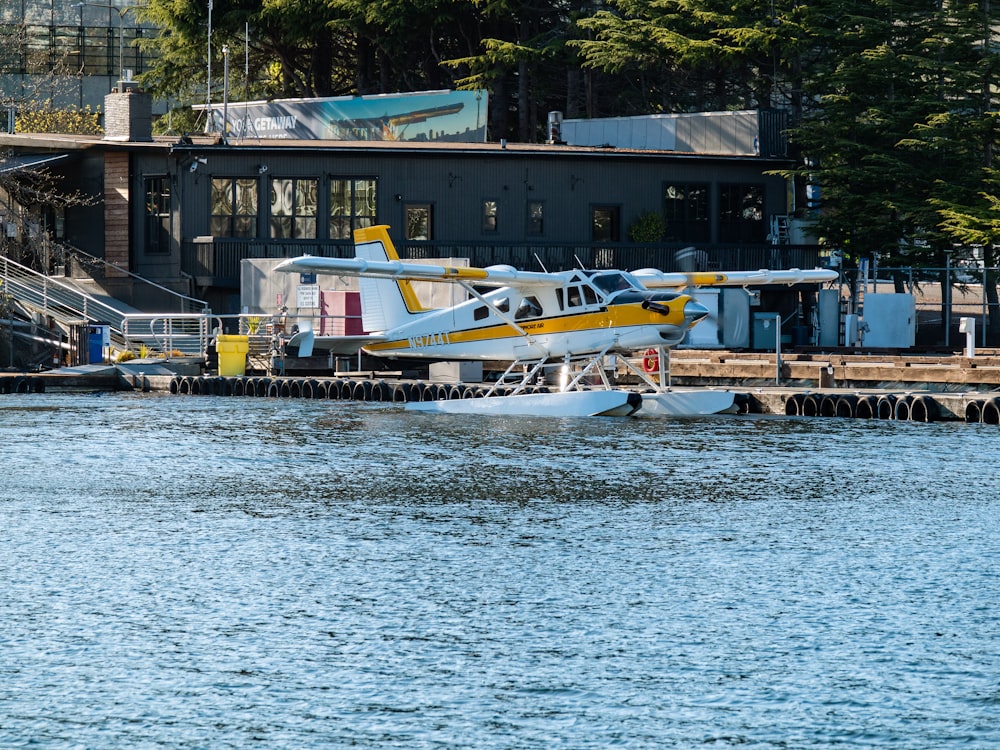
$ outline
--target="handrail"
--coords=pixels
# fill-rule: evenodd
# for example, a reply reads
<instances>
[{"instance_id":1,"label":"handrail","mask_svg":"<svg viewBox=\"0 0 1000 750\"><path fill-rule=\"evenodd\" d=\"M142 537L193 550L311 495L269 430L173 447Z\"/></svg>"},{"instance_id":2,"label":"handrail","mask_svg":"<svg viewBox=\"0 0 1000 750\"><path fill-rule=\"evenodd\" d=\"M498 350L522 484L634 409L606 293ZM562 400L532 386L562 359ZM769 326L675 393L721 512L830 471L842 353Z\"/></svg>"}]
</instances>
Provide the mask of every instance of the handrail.
<instances>
[{"instance_id":1,"label":"handrail","mask_svg":"<svg viewBox=\"0 0 1000 750\"><path fill-rule=\"evenodd\" d=\"M213 327L212 313L205 302L175 292L74 248L64 248L65 253L74 253L117 270L179 299L183 308L196 308L188 313L128 313L96 298L57 277L48 276L6 257L0 257L0 285L5 293L27 309L39 312L67 328L84 323L109 325L113 347L129 351L137 344L153 345L165 352L178 351L190 355L204 356Z\"/></svg>"},{"instance_id":2,"label":"handrail","mask_svg":"<svg viewBox=\"0 0 1000 750\"><path fill-rule=\"evenodd\" d=\"M86 263L102 265L107 268L113 269L118 273L125 275L137 282L148 285L159 290L169 296L177 298L181 303L181 308L184 312L199 313L211 313L210 307L205 301L182 294L136 274L114 263L92 255L71 245L59 242L59 247L65 255L84 257Z\"/></svg>"},{"instance_id":3,"label":"handrail","mask_svg":"<svg viewBox=\"0 0 1000 750\"><path fill-rule=\"evenodd\" d=\"M79 322L81 318L87 321L100 321L107 319L107 323L120 323L122 313L113 307L90 296L55 278L44 275L3 256L0 261L3 271L0 275L8 288L8 292L19 300L41 308L42 312L64 323ZM75 314L71 317L65 314L67 310Z\"/></svg>"},{"instance_id":4,"label":"handrail","mask_svg":"<svg viewBox=\"0 0 1000 750\"><path fill-rule=\"evenodd\" d=\"M156 349L165 354L177 352L187 355L204 355L215 330L222 328L219 318L208 314L191 313L173 314L157 314L129 313L124 316L122 328L123 337L128 348L132 349L135 344L154 344Z\"/></svg>"}]
</instances>

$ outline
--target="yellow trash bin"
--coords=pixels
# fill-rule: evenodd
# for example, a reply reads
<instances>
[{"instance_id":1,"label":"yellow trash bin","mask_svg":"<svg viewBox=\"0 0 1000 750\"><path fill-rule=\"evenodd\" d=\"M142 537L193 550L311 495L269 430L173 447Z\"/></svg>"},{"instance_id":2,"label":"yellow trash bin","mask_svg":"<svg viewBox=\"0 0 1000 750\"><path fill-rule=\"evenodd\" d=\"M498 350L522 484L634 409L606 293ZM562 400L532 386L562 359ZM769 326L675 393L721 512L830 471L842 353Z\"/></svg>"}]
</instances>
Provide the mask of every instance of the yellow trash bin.
<instances>
[{"instance_id":1,"label":"yellow trash bin","mask_svg":"<svg viewBox=\"0 0 1000 750\"><path fill-rule=\"evenodd\" d=\"M247 354L249 347L248 336L240 335L218 335L217 340L217 350L219 365L219 375L224 377L239 376L245 375L246 369Z\"/></svg>"}]
</instances>

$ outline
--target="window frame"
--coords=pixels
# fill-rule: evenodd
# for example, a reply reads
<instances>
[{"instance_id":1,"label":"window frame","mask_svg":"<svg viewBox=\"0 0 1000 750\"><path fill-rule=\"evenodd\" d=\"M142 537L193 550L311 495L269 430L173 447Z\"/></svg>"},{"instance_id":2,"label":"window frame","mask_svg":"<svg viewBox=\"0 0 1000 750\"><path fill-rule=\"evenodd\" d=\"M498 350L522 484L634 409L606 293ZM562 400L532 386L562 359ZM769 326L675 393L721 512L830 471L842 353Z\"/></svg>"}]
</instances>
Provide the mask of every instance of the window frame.
<instances>
[{"instance_id":1,"label":"window frame","mask_svg":"<svg viewBox=\"0 0 1000 750\"><path fill-rule=\"evenodd\" d=\"M765 219L766 213L766 192L765 185L761 183L740 183L729 182L718 184L718 230L720 243L744 242L761 243L766 242L767 227ZM750 211L757 211L758 217L747 217Z\"/></svg>"},{"instance_id":2,"label":"window frame","mask_svg":"<svg viewBox=\"0 0 1000 750\"><path fill-rule=\"evenodd\" d=\"M170 241L170 227L172 204L171 177L167 174L145 174L143 178L143 189L144 201L143 205L144 239L144 253L148 255L166 255L171 252ZM151 189L154 182L159 186L158 190Z\"/></svg>"},{"instance_id":3,"label":"window frame","mask_svg":"<svg viewBox=\"0 0 1000 750\"><path fill-rule=\"evenodd\" d=\"M526 204L526 212L525 217L526 223L526 227L525 231L527 236L544 236L545 232L545 200L528 200ZM537 218L535 217L533 209L537 209Z\"/></svg>"},{"instance_id":4,"label":"window frame","mask_svg":"<svg viewBox=\"0 0 1000 750\"><path fill-rule=\"evenodd\" d=\"M211 236L215 237L245 239L259 237L258 223L260 215L260 186L258 178L227 176L213 177L211 178L210 195L209 227ZM254 213L239 213L240 205L238 187L242 184L244 188L252 188L254 209ZM228 214L215 213L216 205L216 185L222 182L228 182L227 192ZM249 220L247 231L236 231L241 220ZM218 223L223 220L227 223L227 231L217 231Z\"/></svg>"},{"instance_id":5,"label":"window frame","mask_svg":"<svg viewBox=\"0 0 1000 750\"><path fill-rule=\"evenodd\" d=\"M481 232L488 234L494 234L498 232L499 228L499 201L494 198L484 198L482 202L482 219Z\"/></svg>"},{"instance_id":6,"label":"window frame","mask_svg":"<svg viewBox=\"0 0 1000 750\"><path fill-rule=\"evenodd\" d=\"M591 242L621 242L621 204L592 204L590 209L591 227ZM597 213L600 211L607 211L609 215L609 228L607 237L601 237L597 236Z\"/></svg>"},{"instance_id":7,"label":"window frame","mask_svg":"<svg viewBox=\"0 0 1000 750\"><path fill-rule=\"evenodd\" d=\"M666 240L685 242L709 242L711 238L711 184L707 182L670 182L663 185L663 213L667 229ZM683 190L683 198L670 198L670 189Z\"/></svg>"},{"instance_id":8,"label":"window frame","mask_svg":"<svg viewBox=\"0 0 1000 750\"><path fill-rule=\"evenodd\" d=\"M378 180L376 176L340 175L329 175L326 196L328 200L326 230L328 238L332 240L353 240L353 232L357 229L378 225L377 214ZM348 208L346 213L334 214L334 208ZM340 193L335 193L334 188L340 184L346 188ZM347 200L340 199L342 194Z\"/></svg>"},{"instance_id":9,"label":"window frame","mask_svg":"<svg viewBox=\"0 0 1000 750\"><path fill-rule=\"evenodd\" d=\"M268 235L271 240L318 239L319 189L319 179L315 177L272 177L267 180L271 198L268 208ZM276 183L290 184L291 205L289 207L290 213L275 214ZM312 182L312 204L303 210L303 199L307 194L300 188ZM281 225L287 227L280 233L275 233L278 226L275 220L281 220Z\"/></svg>"},{"instance_id":10,"label":"window frame","mask_svg":"<svg viewBox=\"0 0 1000 750\"><path fill-rule=\"evenodd\" d=\"M432 202L424 201L411 201L404 203L403 207L404 217L404 239L407 241L430 241L434 239L434 206ZM426 218L425 222L426 236L414 236L411 232L412 227L411 222L411 212L421 212L425 213Z\"/></svg>"}]
</instances>

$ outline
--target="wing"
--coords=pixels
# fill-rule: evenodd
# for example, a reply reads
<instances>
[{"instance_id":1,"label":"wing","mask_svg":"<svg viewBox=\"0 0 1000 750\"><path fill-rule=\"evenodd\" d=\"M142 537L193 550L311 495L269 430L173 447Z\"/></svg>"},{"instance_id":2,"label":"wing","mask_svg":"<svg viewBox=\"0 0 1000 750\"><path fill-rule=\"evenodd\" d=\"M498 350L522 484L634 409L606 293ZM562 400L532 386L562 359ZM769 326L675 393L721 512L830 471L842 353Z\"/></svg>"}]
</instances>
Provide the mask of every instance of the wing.
<instances>
[{"instance_id":1,"label":"wing","mask_svg":"<svg viewBox=\"0 0 1000 750\"><path fill-rule=\"evenodd\" d=\"M672 288L690 286L704 286L708 287L729 286L789 285L801 283L820 283L837 280L839 272L829 269L811 269L767 270L713 273L709 272L677 273L669 273L649 268L631 272L648 288Z\"/></svg>"},{"instance_id":2,"label":"wing","mask_svg":"<svg viewBox=\"0 0 1000 750\"><path fill-rule=\"evenodd\" d=\"M505 266L497 266L485 268L445 266L413 263L398 260L378 261L355 258L350 259L309 256L302 256L284 261L275 267L275 271L324 274L339 276L353 276L417 281L466 282L477 285L504 287L558 287L563 285L563 274L521 271Z\"/></svg>"}]
</instances>

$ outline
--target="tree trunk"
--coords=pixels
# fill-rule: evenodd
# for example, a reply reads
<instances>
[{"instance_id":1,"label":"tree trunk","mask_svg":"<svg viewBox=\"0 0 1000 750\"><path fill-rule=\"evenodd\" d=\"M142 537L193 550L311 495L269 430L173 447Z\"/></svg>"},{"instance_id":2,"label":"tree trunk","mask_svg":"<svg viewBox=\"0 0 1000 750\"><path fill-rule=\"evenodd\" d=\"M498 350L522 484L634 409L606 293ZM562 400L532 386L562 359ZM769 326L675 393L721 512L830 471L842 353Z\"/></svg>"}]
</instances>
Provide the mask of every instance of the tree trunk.
<instances>
[{"instance_id":1,"label":"tree trunk","mask_svg":"<svg viewBox=\"0 0 1000 750\"><path fill-rule=\"evenodd\" d=\"M316 45L313 51L311 62L311 69L312 86L315 96L322 97L328 97L333 95L332 77L333 63L333 41L331 32L325 26L316 30Z\"/></svg>"},{"instance_id":2,"label":"tree trunk","mask_svg":"<svg viewBox=\"0 0 1000 750\"><path fill-rule=\"evenodd\" d=\"M518 140L521 142L530 142L529 107L529 92L528 69L526 62L522 60L518 62Z\"/></svg>"}]
</instances>

